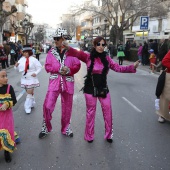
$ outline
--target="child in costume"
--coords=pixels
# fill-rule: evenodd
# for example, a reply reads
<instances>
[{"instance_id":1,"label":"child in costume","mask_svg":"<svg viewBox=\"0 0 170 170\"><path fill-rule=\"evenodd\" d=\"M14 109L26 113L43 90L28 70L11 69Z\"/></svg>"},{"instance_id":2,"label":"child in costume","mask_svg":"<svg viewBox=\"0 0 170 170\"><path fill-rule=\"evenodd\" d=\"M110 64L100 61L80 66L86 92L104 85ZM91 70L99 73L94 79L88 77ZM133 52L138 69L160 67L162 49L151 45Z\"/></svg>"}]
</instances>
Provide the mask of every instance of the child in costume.
<instances>
[{"instance_id":1,"label":"child in costume","mask_svg":"<svg viewBox=\"0 0 170 170\"><path fill-rule=\"evenodd\" d=\"M7 74L6 71L2 70L1 72L0 70L0 150L4 150L5 161L7 162L11 162L11 157L10 153L12 153L15 149L15 145L14 128L14 121L12 109L12 105L13 107L17 102L13 87L11 85L7 84L8 82Z\"/></svg>"},{"instance_id":2,"label":"child in costume","mask_svg":"<svg viewBox=\"0 0 170 170\"><path fill-rule=\"evenodd\" d=\"M27 94L25 104L24 103L25 111L28 114L32 113L31 112L31 108L33 108L35 104L34 93L34 88L38 87L40 86L39 81L37 77L37 74L41 71L42 67L41 63L34 57L33 58L33 54L32 49L30 45L24 45L23 48L23 55L17 63L16 63L14 68L17 69L18 69L18 71L22 73L21 80L21 88L23 88L26 90Z\"/></svg>"},{"instance_id":3,"label":"child in costume","mask_svg":"<svg viewBox=\"0 0 170 170\"><path fill-rule=\"evenodd\" d=\"M154 54L154 50L152 49L149 50L150 55L149 60L150 60L150 64L151 74L154 74L154 65L152 65L156 63L156 55Z\"/></svg>"}]
</instances>

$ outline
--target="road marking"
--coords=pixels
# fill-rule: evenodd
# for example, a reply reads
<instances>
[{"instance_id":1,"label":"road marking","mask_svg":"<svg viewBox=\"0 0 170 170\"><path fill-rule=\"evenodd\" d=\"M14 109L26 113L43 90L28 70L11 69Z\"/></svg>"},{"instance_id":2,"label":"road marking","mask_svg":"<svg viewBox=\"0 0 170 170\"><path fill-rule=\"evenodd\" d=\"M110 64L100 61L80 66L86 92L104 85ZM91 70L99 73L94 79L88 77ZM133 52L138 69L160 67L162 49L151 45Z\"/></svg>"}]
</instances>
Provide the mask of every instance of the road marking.
<instances>
[{"instance_id":1,"label":"road marking","mask_svg":"<svg viewBox=\"0 0 170 170\"><path fill-rule=\"evenodd\" d=\"M124 97L122 97L127 103L133 107L136 111L141 112L143 112L139 109L127 99Z\"/></svg>"},{"instance_id":2,"label":"road marking","mask_svg":"<svg viewBox=\"0 0 170 170\"><path fill-rule=\"evenodd\" d=\"M19 101L19 100L23 95L25 92L25 90L23 90L17 97L17 101Z\"/></svg>"}]
</instances>

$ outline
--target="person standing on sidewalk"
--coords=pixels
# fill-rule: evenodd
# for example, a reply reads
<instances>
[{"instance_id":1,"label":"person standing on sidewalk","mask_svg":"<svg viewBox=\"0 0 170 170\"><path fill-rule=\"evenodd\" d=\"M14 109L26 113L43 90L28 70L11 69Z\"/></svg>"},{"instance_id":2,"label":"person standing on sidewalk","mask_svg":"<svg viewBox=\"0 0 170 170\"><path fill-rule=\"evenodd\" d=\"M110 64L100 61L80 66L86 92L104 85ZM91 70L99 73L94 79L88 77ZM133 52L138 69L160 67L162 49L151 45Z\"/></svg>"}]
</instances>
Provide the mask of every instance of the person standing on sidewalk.
<instances>
[{"instance_id":1,"label":"person standing on sidewalk","mask_svg":"<svg viewBox=\"0 0 170 170\"><path fill-rule=\"evenodd\" d=\"M41 53L40 50L41 49L40 45L36 43L34 49L35 47L35 51L36 59L39 60L39 57Z\"/></svg>"},{"instance_id":2,"label":"person standing on sidewalk","mask_svg":"<svg viewBox=\"0 0 170 170\"><path fill-rule=\"evenodd\" d=\"M108 72L110 69L116 72L125 73L135 73L137 68L139 64L139 61L137 61L131 65L127 66L121 66L110 58L104 50L104 48L106 45L106 41L103 37L99 36L94 39L93 46L93 48L90 54L82 51L79 51L68 46L67 42L63 42L63 44L68 51L69 52L67 52L69 56L74 56L86 64L87 68L87 73L83 89L84 94L86 102L86 124L84 136L84 139L90 143L92 143L94 139L94 132L95 118L96 112L97 98L100 102L103 114L105 125L105 132L104 139L108 142L112 144L113 140L112 113L111 97L109 92L107 80L107 76Z\"/></svg>"},{"instance_id":3,"label":"person standing on sidewalk","mask_svg":"<svg viewBox=\"0 0 170 170\"><path fill-rule=\"evenodd\" d=\"M155 62L156 64L156 57L154 53L154 50L152 49L149 50L150 56L149 58L150 62L150 66L151 72L149 73L154 74L154 69L155 71L154 66Z\"/></svg>"},{"instance_id":4,"label":"person standing on sidewalk","mask_svg":"<svg viewBox=\"0 0 170 170\"><path fill-rule=\"evenodd\" d=\"M147 42L145 40L142 50L142 65L147 65L149 60L148 46Z\"/></svg>"},{"instance_id":5,"label":"person standing on sidewalk","mask_svg":"<svg viewBox=\"0 0 170 170\"><path fill-rule=\"evenodd\" d=\"M117 46L117 56L119 61L119 65L123 65L123 60L125 56L124 51L124 47L121 41Z\"/></svg>"},{"instance_id":6,"label":"person standing on sidewalk","mask_svg":"<svg viewBox=\"0 0 170 170\"><path fill-rule=\"evenodd\" d=\"M162 61L165 55L166 55L168 51L167 42L166 44L165 39L161 39L160 46L159 44L158 56L159 62L156 66L158 69L158 67L162 67L161 69L164 70L164 66L163 68L162 66Z\"/></svg>"},{"instance_id":7,"label":"person standing on sidewalk","mask_svg":"<svg viewBox=\"0 0 170 170\"><path fill-rule=\"evenodd\" d=\"M8 60L10 52L10 47L5 40L4 43L3 41L4 51L7 57L7 60L5 61L6 67L9 67L9 58Z\"/></svg>"},{"instance_id":8,"label":"person standing on sidewalk","mask_svg":"<svg viewBox=\"0 0 170 170\"><path fill-rule=\"evenodd\" d=\"M32 56L33 54L32 49L30 45L26 45L24 46L23 47L23 55L17 63L16 63L14 68L16 69L16 68L22 73L21 80L21 88L23 88L26 90L27 94L24 106L25 110L26 113L29 114L31 113L31 109L34 107L35 103L34 92L34 88L39 87L40 85L39 81L37 77L38 73L41 71L42 67L41 63L34 57Z\"/></svg>"},{"instance_id":9,"label":"person standing on sidewalk","mask_svg":"<svg viewBox=\"0 0 170 170\"><path fill-rule=\"evenodd\" d=\"M2 66L2 69L5 69L6 68L5 63L6 63L7 57L5 53L4 48L2 44L0 44L0 62Z\"/></svg>"},{"instance_id":10,"label":"person standing on sidewalk","mask_svg":"<svg viewBox=\"0 0 170 170\"><path fill-rule=\"evenodd\" d=\"M56 102L58 98L59 94L61 97L61 105L62 109L61 124L61 133L69 137L73 137L73 133L70 126L73 101L74 87L74 74L76 74L79 70L81 65L79 60L78 59L67 54L67 50L63 49L62 43L65 39L69 39L70 37L65 29L61 28L57 29L56 33L53 38L54 38L55 44L56 46L51 48L48 53L46 59L45 66L45 70L49 73L50 73L48 89L46 95L43 106L43 120L41 132L39 134L39 138L41 139L47 136L48 133L51 132L52 128L51 119L52 121L52 114L55 108Z\"/></svg>"},{"instance_id":11,"label":"person standing on sidewalk","mask_svg":"<svg viewBox=\"0 0 170 170\"><path fill-rule=\"evenodd\" d=\"M138 53L136 54L138 54L138 58L140 62L139 66L142 62L142 50L143 48L142 43L139 43Z\"/></svg>"},{"instance_id":12,"label":"person standing on sidewalk","mask_svg":"<svg viewBox=\"0 0 170 170\"><path fill-rule=\"evenodd\" d=\"M14 121L12 108L17 102L14 90L12 86L8 84L7 85L8 81L7 74L5 70L1 70L0 73L0 150L4 150L4 154L5 160L7 163L11 162L12 159L10 153L12 153L15 149L16 147L14 133Z\"/></svg>"}]
</instances>

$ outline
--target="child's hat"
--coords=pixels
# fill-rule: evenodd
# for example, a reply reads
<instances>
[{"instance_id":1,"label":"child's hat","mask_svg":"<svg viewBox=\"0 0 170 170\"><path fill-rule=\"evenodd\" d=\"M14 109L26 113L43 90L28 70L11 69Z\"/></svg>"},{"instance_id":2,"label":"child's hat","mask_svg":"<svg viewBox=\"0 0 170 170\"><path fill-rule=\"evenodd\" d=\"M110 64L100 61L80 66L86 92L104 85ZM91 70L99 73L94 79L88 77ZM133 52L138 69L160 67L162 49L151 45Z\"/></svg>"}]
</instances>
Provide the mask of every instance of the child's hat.
<instances>
[{"instance_id":1,"label":"child's hat","mask_svg":"<svg viewBox=\"0 0 170 170\"><path fill-rule=\"evenodd\" d=\"M24 45L23 47L23 51L32 51L32 49L31 45Z\"/></svg>"},{"instance_id":2,"label":"child's hat","mask_svg":"<svg viewBox=\"0 0 170 170\"><path fill-rule=\"evenodd\" d=\"M149 50L150 54L151 53L155 51L152 49Z\"/></svg>"}]
</instances>

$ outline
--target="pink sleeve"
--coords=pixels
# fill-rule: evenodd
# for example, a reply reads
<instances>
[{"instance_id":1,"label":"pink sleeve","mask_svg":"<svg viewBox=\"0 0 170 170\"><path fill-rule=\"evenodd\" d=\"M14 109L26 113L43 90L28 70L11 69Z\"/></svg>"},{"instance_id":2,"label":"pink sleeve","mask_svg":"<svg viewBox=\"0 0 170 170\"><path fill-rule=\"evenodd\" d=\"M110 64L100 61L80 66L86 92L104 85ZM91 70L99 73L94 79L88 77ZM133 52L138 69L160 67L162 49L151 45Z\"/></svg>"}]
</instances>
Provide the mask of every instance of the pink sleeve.
<instances>
[{"instance_id":1,"label":"pink sleeve","mask_svg":"<svg viewBox=\"0 0 170 170\"><path fill-rule=\"evenodd\" d=\"M87 63L87 62L89 58L90 54L84 52L80 50L80 51L77 50L72 48L71 46L70 48L67 52L67 55L75 57L84 62Z\"/></svg>"},{"instance_id":2,"label":"pink sleeve","mask_svg":"<svg viewBox=\"0 0 170 170\"><path fill-rule=\"evenodd\" d=\"M70 67L69 66L70 70L70 73L67 75L72 75L72 76L77 73L80 69L81 65L79 60L77 58L73 57L72 59L72 63Z\"/></svg>"},{"instance_id":3,"label":"pink sleeve","mask_svg":"<svg viewBox=\"0 0 170 170\"><path fill-rule=\"evenodd\" d=\"M60 69L60 65L58 61L57 62L57 58L56 60L53 55L50 53L48 53L46 58L45 65L45 69L47 72L48 73L58 73Z\"/></svg>"},{"instance_id":4,"label":"pink sleeve","mask_svg":"<svg viewBox=\"0 0 170 170\"><path fill-rule=\"evenodd\" d=\"M133 64L131 65L126 66L122 66L117 63L114 61L109 57L107 57L108 61L110 65L110 69L111 69L116 72L125 73L136 73L136 70Z\"/></svg>"}]
</instances>

